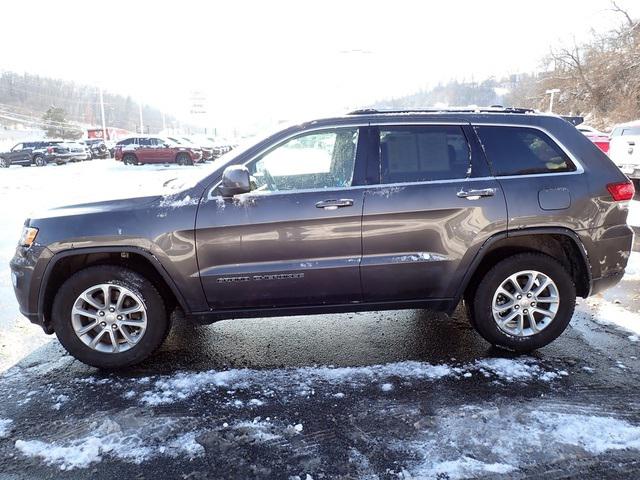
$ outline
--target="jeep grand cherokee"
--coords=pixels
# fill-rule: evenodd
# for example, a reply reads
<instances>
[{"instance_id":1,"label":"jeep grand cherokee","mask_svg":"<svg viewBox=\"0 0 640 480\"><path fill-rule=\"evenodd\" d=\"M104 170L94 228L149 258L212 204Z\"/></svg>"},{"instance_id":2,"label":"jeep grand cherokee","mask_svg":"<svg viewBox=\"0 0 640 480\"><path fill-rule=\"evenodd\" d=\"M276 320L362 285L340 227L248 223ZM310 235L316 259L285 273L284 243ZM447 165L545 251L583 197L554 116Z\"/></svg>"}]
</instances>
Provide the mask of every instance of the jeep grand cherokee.
<instances>
[{"instance_id":1,"label":"jeep grand cherokee","mask_svg":"<svg viewBox=\"0 0 640 480\"><path fill-rule=\"evenodd\" d=\"M202 324L230 318L409 308L427 308L451 312L463 300L473 326L489 343L521 352L542 347L561 335L572 318L576 296L587 297L615 284L623 275L634 237L626 222L633 186L604 153L562 118L519 109L491 109L473 111L355 112L346 116L313 121L285 129L217 163L195 183L170 196L136 198L58 208L41 217L28 219L10 269L21 311L47 333L54 333L72 356L97 367L116 368L142 361L161 345L170 328L170 311L180 308L187 318Z\"/></svg>"}]
</instances>

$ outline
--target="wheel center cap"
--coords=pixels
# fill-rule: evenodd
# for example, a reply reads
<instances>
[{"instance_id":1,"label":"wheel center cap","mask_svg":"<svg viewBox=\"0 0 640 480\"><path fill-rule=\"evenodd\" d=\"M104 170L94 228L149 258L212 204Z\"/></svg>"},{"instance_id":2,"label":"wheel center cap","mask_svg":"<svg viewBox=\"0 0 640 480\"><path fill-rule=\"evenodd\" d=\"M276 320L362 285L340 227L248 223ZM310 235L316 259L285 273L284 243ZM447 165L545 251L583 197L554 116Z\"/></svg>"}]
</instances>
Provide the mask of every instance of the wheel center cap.
<instances>
[{"instance_id":1,"label":"wheel center cap","mask_svg":"<svg viewBox=\"0 0 640 480\"><path fill-rule=\"evenodd\" d=\"M105 320L110 323L112 323L114 322L116 318L115 314L111 313L107 313L105 317Z\"/></svg>"}]
</instances>

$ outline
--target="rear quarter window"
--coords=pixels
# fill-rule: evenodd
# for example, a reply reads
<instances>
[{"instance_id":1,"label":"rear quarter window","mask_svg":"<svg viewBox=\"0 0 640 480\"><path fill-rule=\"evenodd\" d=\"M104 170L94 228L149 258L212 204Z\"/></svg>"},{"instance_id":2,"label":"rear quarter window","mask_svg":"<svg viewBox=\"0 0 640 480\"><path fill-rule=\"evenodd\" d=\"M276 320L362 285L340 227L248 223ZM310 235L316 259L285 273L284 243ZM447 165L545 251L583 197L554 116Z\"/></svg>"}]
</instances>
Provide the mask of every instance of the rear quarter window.
<instances>
[{"instance_id":1,"label":"rear quarter window","mask_svg":"<svg viewBox=\"0 0 640 480\"><path fill-rule=\"evenodd\" d=\"M495 176L555 173L576 171L576 167L565 152L547 135L543 132L534 128L499 126L476 126L475 129Z\"/></svg>"},{"instance_id":2,"label":"rear quarter window","mask_svg":"<svg viewBox=\"0 0 640 480\"><path fill-rule=\"evenodd\" d=\"M640 136L640 127L626 127L621 131L622 136Z\"/></svg>"}]
</instances>

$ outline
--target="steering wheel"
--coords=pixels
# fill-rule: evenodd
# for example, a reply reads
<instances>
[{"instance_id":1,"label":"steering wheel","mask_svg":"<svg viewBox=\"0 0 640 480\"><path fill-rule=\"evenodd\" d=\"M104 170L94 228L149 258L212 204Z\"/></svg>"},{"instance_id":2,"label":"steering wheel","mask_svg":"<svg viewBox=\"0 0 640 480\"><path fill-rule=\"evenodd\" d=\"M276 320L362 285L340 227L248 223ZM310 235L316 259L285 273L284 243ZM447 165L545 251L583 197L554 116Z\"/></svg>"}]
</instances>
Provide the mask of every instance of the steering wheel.
<instances>
[{"instance_id":1,"label":"steering wheel","mask_svg":"<svg viewBox=\"0 0 640 480\"><path fill-rule=\"evenodd\" d=\"M267 169L264 169L262 173L264 178L266 182L267 187L269 191L276 191L278 190L277 185L274 178L269 172Z\"/></svg>"}]
</instances>

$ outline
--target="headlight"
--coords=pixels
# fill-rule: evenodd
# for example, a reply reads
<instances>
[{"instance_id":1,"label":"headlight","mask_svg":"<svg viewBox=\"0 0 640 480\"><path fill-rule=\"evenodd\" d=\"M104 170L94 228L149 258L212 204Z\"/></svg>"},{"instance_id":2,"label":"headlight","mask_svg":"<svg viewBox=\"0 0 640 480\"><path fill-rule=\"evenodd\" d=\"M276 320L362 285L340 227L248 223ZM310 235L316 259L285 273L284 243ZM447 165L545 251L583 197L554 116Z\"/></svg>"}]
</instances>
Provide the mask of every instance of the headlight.
<instances>
[{"instance_id":1,"label":"headlight","mask_svg":"<svg viewBox=\"0 0 640 480\"><path fill-rule=\"evenodd\" d=\"M24 227L22 233L19 243L21 246L30 247L33 243L38 233L38 229L33 227Z\"/></svg>"}]
</instances>

